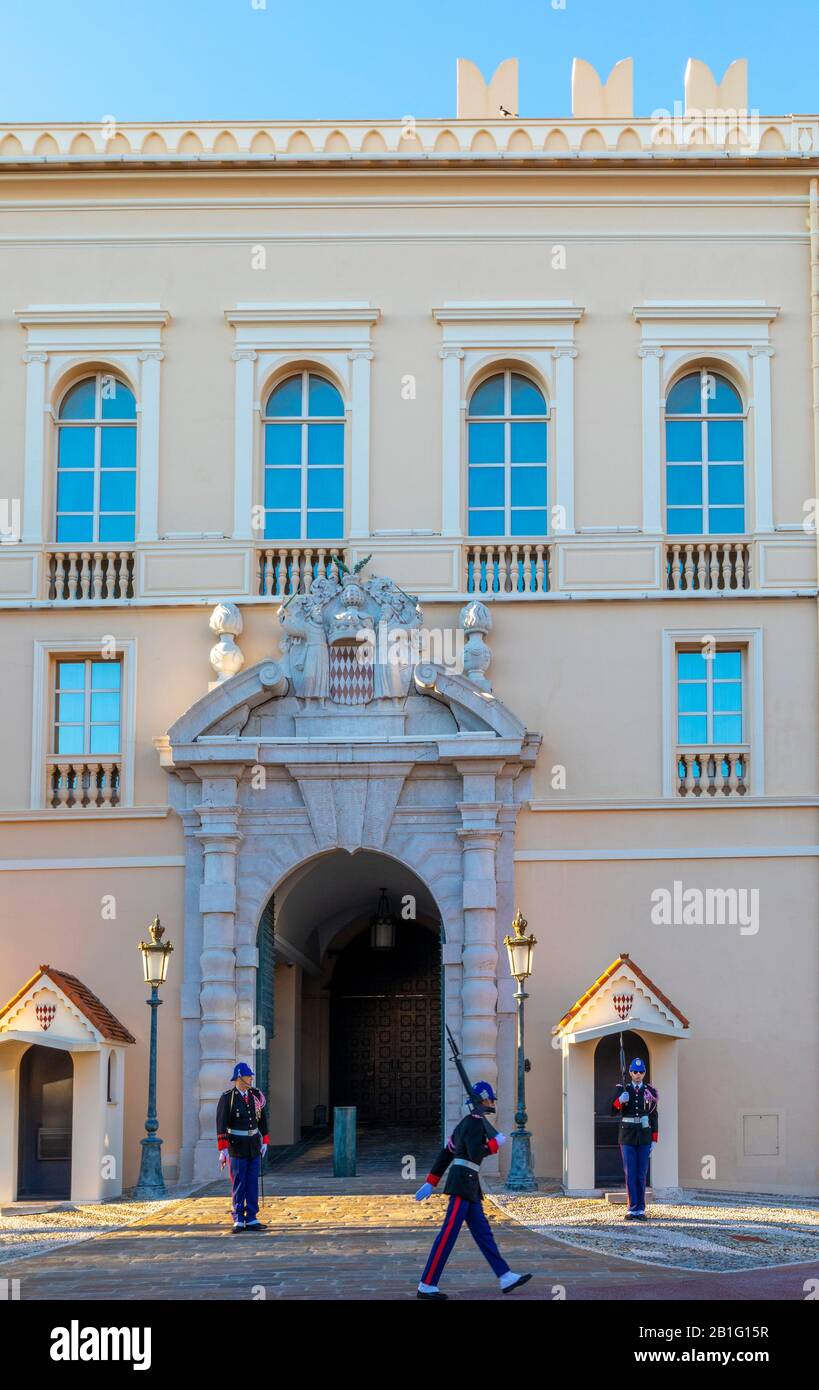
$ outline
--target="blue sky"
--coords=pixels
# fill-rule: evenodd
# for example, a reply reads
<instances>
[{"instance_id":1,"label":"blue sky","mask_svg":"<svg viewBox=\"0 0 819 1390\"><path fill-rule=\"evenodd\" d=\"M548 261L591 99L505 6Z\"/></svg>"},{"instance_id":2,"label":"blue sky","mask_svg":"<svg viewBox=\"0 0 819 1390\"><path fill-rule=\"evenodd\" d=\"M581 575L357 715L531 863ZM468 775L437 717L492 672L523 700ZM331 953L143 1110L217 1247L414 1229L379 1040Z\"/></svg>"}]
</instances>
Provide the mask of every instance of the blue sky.
<instances>
[{"instance_id":1,"label":"blue sky","mask_svg":"<svg viewBox=\"0 0 819 1390\"><path fill-rule=\"evenodd\" d=\"M349 4L319 0L70 0L0 0L0 37L3 73L0 121L29 120L186 120L214 118L337 119L453 116L455 109L455 58L470 57L488 76L505 57L520 58L520 115L533 117L569 115L571 57L585 57L605 75L619 58L635 59L635 115L647 115L682 98L684 65L689 55L707 61L719 78L733 57L749 58L749 105L768 115L819 110L819 0L537 0L352 0Z\"/></svg>"}]
</instances>

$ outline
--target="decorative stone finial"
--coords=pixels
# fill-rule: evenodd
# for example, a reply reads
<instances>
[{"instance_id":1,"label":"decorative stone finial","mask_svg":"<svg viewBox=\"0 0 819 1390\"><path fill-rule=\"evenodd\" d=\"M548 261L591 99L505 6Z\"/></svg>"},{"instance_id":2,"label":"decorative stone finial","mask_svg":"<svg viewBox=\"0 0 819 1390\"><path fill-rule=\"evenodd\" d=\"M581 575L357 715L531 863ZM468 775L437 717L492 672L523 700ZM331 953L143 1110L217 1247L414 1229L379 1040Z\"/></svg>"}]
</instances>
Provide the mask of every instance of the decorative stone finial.
<instances>
[{"instance_id":1,"label":"decorative stone finial","mask_svg":"<svg viewBox=\"0 0 819 1390\"><path fill-rule=\"evenodd\" d=\"M459 625L466 637L463 660L464 666L464 673L470 681L483 690L491 693L491 684L487 678L486 673L491 663L491 652L483 636L492 629L492 617L488 607L479 601L473 600L463 607L459 616Z\"/></svg>"},{"instance_id":2,"label":"decorative stone finial","mask_svg":"<svg viewBox=\"0 0 819 1390\"><path fill-rule=\"evenodd\" d=\"M213 610L209 624L211 631L218 635L219 639L210 651L210 662L216 674L218 684L239 672L244 664L245 657L233 639L243 631L243 620L238 606L231 602L220 602Z\"/></svg>"}]
</instances>

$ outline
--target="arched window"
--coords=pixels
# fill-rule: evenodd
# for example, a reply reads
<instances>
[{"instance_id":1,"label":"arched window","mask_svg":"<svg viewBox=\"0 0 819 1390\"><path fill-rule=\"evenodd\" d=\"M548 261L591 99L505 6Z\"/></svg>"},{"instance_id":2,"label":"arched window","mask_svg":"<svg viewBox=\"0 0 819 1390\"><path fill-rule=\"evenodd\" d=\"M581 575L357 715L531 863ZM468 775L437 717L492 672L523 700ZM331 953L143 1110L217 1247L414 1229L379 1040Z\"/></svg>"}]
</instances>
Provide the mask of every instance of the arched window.
<instances>
[{"instance_id":1,"label":"arched window","mask_svg":"<svg viewBox=\"0 0 819 1390\"><path fill-rule=\"evenodd\" d=\"M100 372L78 382L68 390L59 407L58 426L56 509L56 541L66 543L133 543L135 536L136 498L136 401L130 388L111 374Z\"/></svg>"},{"instance_id":2,"label":"arched window","mask_svg":"<svg viewBox=\"0 0 819 1390\"><path fill-rule=\"evenodd\" d=\"M342 539L344 531L344 403L338 390L331 382L312 372L305 370L290 376L278 384L269 395L263 413L265 539Z\"/></svg>"},{"instance_id":3,"label":"arched window","mask_svg":"<svg viewBox=\"0 0 819 1390\"><path fill-rule=\"evenodd\" d=\"M483 381L471 395L468 412L468 533L472 536L533 536L547 534L548 485L547 478L548 441L547 436L548 407L543 393L533 381L516 371L506 370Z\"/></svg>"},{"instance_id":4,"label":"arched window","mask_svg":"<svg viewBox=\"0 0 819 1390\"><path fill-rule=\"evenodd\" d=\"M744 410L742 401L736 389L725 377L703 368L684 376L671 388L666 401L666 485L667 533L671 535L743 535L745 530Z\"/></svg>"}]
</instances>

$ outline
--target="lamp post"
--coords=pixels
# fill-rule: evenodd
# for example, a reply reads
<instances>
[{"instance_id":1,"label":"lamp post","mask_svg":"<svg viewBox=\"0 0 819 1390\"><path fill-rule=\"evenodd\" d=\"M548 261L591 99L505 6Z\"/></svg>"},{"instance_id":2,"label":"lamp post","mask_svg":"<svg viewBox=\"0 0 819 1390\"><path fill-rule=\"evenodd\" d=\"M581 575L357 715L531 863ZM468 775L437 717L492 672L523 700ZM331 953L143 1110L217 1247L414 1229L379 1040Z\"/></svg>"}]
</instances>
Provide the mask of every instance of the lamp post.
<instances>
[{"instance_id":1,"label":"lamp post","mask_svg":"<svg viewBox=\"0 0 819 1390\"><path fill-rule=\"evenodd\" d=\"M504 940L508 955L510 972L517 982L517 990L514 997L517 1005L517 1067L516 1128L512 1135L512 1157L507 1182L507 1189L519 1191L533 1191L537 1186L532 1168L531 1135L526 1128L527 1116L525 1105L525 1073L529 1066L524 1054L524 1001L529 997L522 987L532 972L533 949L537 942L533 935L526 935L527 922L518 909L512 924L514 936L507 935Z\"/></svg>"},{"instance_id":2,"label":"lamp post","mask_svg":"<svg viewBox=\"0 0 819 1390\"><path fill-rule=\"evenodd\" d=\"M147 1137L141 1140L142 1152L138 1182L133 1195L136 1200L151 1200L163 1197L166 1193L161 1164L161 1139L157 1137L158 1124L156 1106L157 1020L157 1010L160 1004L159 988L166 980L170 953L173 949L171 943L162 941L164 930L157 915L149 926L150 943L140 941L138 948L142 954L145 981L151 986L151 997L147 1001L151 1011L149 1067L148 1106L145 1128Z\"/></svg>"}]
</instances>

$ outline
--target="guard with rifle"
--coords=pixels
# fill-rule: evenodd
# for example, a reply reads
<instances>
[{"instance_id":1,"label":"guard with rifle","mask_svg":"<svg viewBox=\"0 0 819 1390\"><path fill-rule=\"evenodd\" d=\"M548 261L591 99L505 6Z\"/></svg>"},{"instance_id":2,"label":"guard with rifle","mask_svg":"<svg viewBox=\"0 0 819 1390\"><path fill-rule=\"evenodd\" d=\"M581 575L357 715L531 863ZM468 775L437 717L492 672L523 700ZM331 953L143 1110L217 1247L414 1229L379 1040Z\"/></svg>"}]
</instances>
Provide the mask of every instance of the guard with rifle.
<instances>
[{"instance_id":1,"label":"guard with rifle","mask_svg":"<svg viewBox=\"0 0 819 1390\"><path fill-rule=\"evenodd\" d=\"M652 1146L658 1142L658 1122L657 1091L645 1082L646 1069L644 1060L638 1056L631 1063L629 1069L630 1080L626 1084L624 1076L624 1061L621 1038L621 1083L611 1105L619 1117L619 1141L623 1162L628 1198L625 1220L645 1220L645 1202L646 1180Z\"/></svg>"},{"instance_id":2,"label":"guard with rifle","mask_svg":"<svg viewBox=\"0 0 819 1390\"><path fill-rule=\"evenodd\" d=\"M446 1028L456 1066L466 1091L469 1112L459 1123L433 1164L425 1182L416 1194L416 1200L423 1201L431 1196L443 1174L447 1174L444 1190L449 1201L442 1227L435 1239L417 1291L418 1299L447 1299L447 1295L439 1291L438 1282L464 1222L499 1281L500 1292L507 1293L529 1281L532 1274L515 1274L499 1252L492 1230L483 1211L479 1171L481 1163L487 1155L496 1153L507 1137L494 1129L486 1117L495 1111L495 1093L490 1083L481 1080L473 1087L469 1081L451 1032Z\"/></svg>"}]
</instances>

